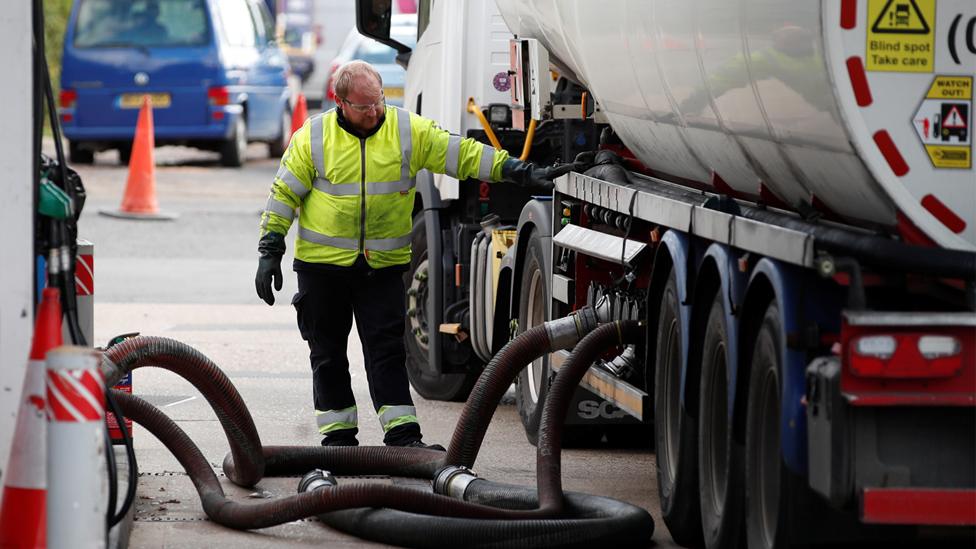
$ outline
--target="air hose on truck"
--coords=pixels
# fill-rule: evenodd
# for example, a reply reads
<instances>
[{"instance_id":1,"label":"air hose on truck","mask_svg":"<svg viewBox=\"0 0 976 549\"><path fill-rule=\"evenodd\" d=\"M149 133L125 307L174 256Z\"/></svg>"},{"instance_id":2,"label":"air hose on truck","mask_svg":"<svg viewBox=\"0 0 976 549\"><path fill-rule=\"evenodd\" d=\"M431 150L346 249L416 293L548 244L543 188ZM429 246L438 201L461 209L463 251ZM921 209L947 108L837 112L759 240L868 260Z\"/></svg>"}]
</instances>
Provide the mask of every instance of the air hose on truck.
<instances>
[{"instance_id":1,"label":"air hose on truck","mask_svg":"<svg viewBox=\"0 0 976 549\"><path fill-rule=\"evenodd\" d=\"M192 479L209 519L235 529L262 528L313 516L338 529L376 541L416 547L441 547L459 544L496 547L587 546L598 541L625 545L646 544L653 534L654 522L644 509L608 498L563 492L560 473L561 424L575 388L587 368L609 348L640 341L645 327L634 320L599 325L596 311L587 307L570 315L533 328L507 344L486 367L465 406L446 453L425 449L389 447L323 447L263 446L243 399L223 372L205 356L183 343L159 337L136 337L112 347L103 356L102 371L109 386L132 369L148 365L166 368L186 378L205 396L219 418L231 449L224 461L224 472L233 483L249 487L265 476L306 475L300 494L263 502L242 504L227 499L211 466L188 436L158 409L135 396L116 393L123 414L149 430L174 453ZM575 349L555 379L543 411L537 461L538 490L479 479L471 471L492 416L505 391L524 366L543 354L576 345ZM317 469L326 469L337 475L386 475L433 480L434 492L383 484L338 484Z\"/></svg>"}]
</instances>

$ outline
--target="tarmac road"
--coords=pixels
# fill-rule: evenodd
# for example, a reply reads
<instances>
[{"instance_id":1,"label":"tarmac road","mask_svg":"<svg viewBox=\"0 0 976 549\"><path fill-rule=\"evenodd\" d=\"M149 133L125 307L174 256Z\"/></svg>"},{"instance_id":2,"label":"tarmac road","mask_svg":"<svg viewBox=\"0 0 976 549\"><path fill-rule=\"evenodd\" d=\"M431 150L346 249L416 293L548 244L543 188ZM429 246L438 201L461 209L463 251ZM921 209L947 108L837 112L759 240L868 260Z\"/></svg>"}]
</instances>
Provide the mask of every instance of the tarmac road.
<instances>
[{"instance_id":1,"label":"tarmac road","mask_svg":"<svg viewBox=\"0 0 976 549\"><path fill-rule=\"evenodd\" d=\"M273 308L256 298L253 282L259 219L278 160L268 159L264 145L251 145L249 163L242 169L220 168L216 154L175 147L157 148L156 193L160 209L180 215L175 221L129 221L98 215L98 209L118 209L125 185L126 168L118 166L115 152L99 153L93 166L76 166L88 190L88 199L80 224L80 236L95 244L95 340L102 346L114 335L132 331L178 339L208 356L227 373L248 404L265 445L317 445L319 440L313 415L307 346L298 333L290 299L296 288L290 253L283 259L285 282ZM140 471L136 516L131 538L131 547L233 547L237 548L329 546L342 547L379 546L333 530L312 519L251 532L232 531L206 520L191 482L173 456L146 431L137 427L134 435ZM651 546L674 547L657 511L654 454L646 450L604 448L563 451L564 489L614 497L648 509L658 523ZM134 393L161 407L191 436L218 472L227 447L215 415L195 388L173 374L153 367L134 372ZM497 409L475 469L485 479L533 486L535 481L535 449L527 443L511 397ZM348 343L354 390L361 408L360 441L364 444L382 444L382 431L370 409L360 344L353 329ZM448 444L463 404L428 401L414 394L426 441ZM266 479L253 489L241 489L221 477L227 495L244 501L294 494L298 478ZM294 230L287 241L292 248Z\"/></svg>"}]
</instances>

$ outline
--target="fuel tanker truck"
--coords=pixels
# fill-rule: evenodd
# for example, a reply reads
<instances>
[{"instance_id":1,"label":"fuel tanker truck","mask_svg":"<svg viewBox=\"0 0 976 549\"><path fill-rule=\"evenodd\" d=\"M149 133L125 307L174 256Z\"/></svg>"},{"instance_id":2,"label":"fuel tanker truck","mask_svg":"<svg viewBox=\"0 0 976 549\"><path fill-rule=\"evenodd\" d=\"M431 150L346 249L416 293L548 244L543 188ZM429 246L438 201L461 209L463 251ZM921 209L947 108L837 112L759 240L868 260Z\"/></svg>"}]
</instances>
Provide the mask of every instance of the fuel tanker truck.
<instances>
[{"instance_id":1,"label":"fuel tanker truck","mask_svg":"<svg viewBox=\"0 0 976 549\"><path fill-rule=\"evenodd\" d=\"M976 65L976 4L969 0L574 0L420 1L418 43L413 51L388 39L384 1L359 0L359 30L398 48L407 67L406 106L457 134L480 140L540 164L573 163L573 171L557 179L554 189L527 190L427 175L418 178L413 261L407 284L409 371L414 388L428 398L463 399L490 356L518 333L587 305L608 308L612 318L641 320L647 329L643 344L613 349L590 367L566 423L568 441L606 436L654 443L662 517L674 539L685 546L782 547L798 543L923 535L972 536L976 515L976 177L972 157L973 88ZM526 366L516 385L516 402L529 439L534 442L548 383L567 357L558 351Z\"/></svg>"}]
</instances>

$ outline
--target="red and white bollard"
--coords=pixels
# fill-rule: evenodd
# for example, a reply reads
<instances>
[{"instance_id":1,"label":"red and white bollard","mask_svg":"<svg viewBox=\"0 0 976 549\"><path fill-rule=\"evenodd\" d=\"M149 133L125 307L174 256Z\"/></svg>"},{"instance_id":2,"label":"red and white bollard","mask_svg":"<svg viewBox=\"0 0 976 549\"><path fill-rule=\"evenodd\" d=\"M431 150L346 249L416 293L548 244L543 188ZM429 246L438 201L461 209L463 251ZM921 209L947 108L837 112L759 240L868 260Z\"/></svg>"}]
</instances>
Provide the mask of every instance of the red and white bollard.
<instances>
[{"instance_id":1,"label":"red and white bollard","mask_svg":"<svg viewBox=\"0 0 976 549\"><path fill-rule=\"evenodd\" d=\"M104 479L105 452L104 445L105 430L104 412L105 390L103 377L98 368L99 360L98 354L90 348L63 346L49 352L47 356L48 449L47 468L48 495L47 500L47 543L49 549L74 548L101 548L105 546L107 488Z\"/></svg>"}]
</instances>

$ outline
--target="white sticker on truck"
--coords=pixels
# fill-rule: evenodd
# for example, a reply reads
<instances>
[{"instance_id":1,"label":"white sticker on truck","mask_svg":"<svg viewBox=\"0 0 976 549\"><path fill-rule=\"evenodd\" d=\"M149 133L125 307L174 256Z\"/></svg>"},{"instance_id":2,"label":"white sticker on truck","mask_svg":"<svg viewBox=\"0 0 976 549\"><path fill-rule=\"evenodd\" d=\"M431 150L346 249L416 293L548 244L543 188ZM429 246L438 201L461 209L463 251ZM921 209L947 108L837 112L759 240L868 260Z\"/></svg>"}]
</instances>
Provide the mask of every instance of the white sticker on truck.
<instances>
[{"instance_id":1,"label":"white sticker on truck","mask_svg":"<svg viewBox=\"0 0 976 549\"><path fill-rule=\"evenodd\" d=\"M938 75L933 80L925 97L916 111L912 121L916 132L927 152L934 168L960 169L969 169L972 164L972 116L973 76Z\"/></svg>"}]
</instances>

